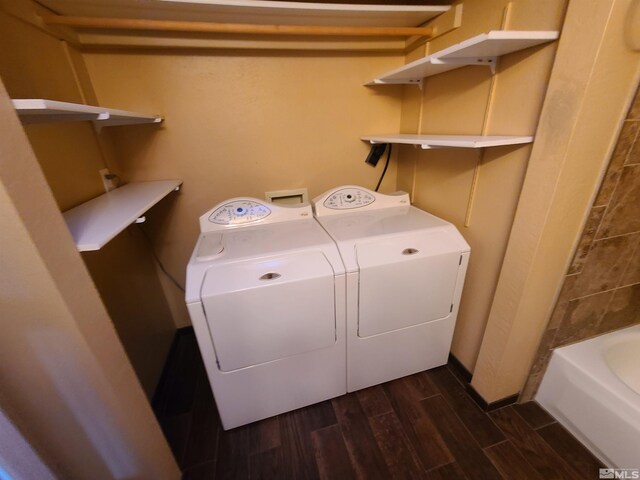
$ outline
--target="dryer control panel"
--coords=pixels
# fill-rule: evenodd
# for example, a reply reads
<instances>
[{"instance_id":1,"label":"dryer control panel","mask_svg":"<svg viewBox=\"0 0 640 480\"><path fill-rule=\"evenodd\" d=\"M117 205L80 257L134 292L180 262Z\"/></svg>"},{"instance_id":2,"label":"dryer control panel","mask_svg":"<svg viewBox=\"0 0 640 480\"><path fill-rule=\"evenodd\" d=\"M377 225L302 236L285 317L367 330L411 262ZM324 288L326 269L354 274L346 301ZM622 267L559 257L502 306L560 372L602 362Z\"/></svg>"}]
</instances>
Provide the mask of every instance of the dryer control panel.
<instances>
[{"instance_id":1,"label":"dryer control panel","mask_svg":"<svg viewBox=\"0 0 640 480\"><path fill-rule=\"evenodd\" d=\"M309 204L292 205L278 205L250 197L240 197L227 200L217 205L200 217L200 227L202 233L216 231L225 230L258 224L272 223L295 220L312 218L312 211Z\"/></svg>"},{"instance_id":2,"label":"dryer control panel","mask_svg":"<svg viewBox=\"0 0 640 480\"><path fill-rule=\"evenodd\" d=\"M247 200L237 200L239 201L230 202L219 207L214 210L209 217L210 222L221 225L236 225L258 221L270 215L271 211L265 204Z\"/></svg>"},{"instance_id":3,"label":"dryer control panel","mask_svg":"<svg viewBox=\"0 0 640 480\"><path fill-rule=\"evenodd\" d=\"M404 206L410 206L409 194L402 192L398 192L391 194L383 194L366 189L362 187L347 185L331 190L315 198L312 202L315 215L319 217L335 214L344 213L348 211L356 211L378 210L386 208Z\"/></svg>"},{"instance_id":4,"label":"dryer control panel","mask_svg":"<svg viewBox=\"0 0 640 480\"><path fill-rule=\"evenodd\" d=\"M326 199L322 204L327 208L340 210L358 208L368 205L374 202L375 198L370 194L359 188L348 187L336 191L328 197Z\"/></svg>"}]
</instances>

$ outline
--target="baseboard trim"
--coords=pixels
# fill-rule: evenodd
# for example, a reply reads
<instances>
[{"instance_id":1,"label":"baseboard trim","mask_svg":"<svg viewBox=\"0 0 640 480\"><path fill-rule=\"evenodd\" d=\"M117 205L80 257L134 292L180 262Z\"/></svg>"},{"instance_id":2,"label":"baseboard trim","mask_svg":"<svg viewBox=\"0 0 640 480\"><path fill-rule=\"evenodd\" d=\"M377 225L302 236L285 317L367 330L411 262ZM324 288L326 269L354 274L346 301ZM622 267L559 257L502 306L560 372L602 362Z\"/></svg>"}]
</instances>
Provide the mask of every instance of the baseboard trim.
<instances>
[{"instance_id":1,"label":"baseboard trim","mask_svg":"<svg viewBox=\"0 0 640 480\"><path fill-rule=\"evenodd\" d=\"M519 397L519 393L514 394L499 400L489 403L479 394L471 384L472 374L454 355L449 354L448 364L452 372L463 384L465 389L478 406L484 411L486 412L494 410L516 403Z\"/></svg>"},{"instance_id":2,"label":"baseboard trim","mask_svg":"<svg viewBox=\"0 0 640 480\"><path fill-rule=\"evenodd\" d=\"M488 403L475 389L471 384L468 384L466 388L468 393L476 403L483 411L487 412L491 411L511 405L516 403L519 397L519 393L517 393L496 401Z\"/></svg>"},{"instance_id":3,"label":"baseboard trim","mask_svg":"<svg viewBox=\"0 0 640 480\"><path fill-rule=\"evenodd\" d=\"M472 378L472 374L454 355L450 353L448 358L448 362L452 369L454 374L461 380L465 382L465 384L470 384Z\"/></svg>"}]
</instances>

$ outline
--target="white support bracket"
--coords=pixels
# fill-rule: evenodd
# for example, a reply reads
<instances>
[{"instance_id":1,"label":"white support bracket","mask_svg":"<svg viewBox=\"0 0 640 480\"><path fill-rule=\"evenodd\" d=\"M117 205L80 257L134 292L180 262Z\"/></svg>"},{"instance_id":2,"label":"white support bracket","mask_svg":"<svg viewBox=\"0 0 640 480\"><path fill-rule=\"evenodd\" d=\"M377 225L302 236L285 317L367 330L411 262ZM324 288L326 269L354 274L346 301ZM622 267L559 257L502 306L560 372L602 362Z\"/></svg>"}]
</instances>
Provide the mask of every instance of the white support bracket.
<instances>
[{"instance_id":1,"label":"white support bracket","mask_svg":"<svg viewBox=\"0 0 640 480\"><path fill-rule=\"evenodd\" d=\"M416 79L412 79L408 78L406 79L401 79L385 80L375 79L373 82L374 85L406 85L404 84L418 85L421 91L423 87L424 78Z\"/></svg>"},{"instance_id":2,"label":"white support bracket","mask_svg":"<svg viewBox=\"0 0 640 480\"><path fill-rule=\"evenodd\" d=\"M498 57L494 56L490 57L474 57L434 58L430 59L432 64L455 65L485 65L490 67L492 74L496 74L496 66Z\"/></svg>"},{"instance_id":3,"label":"white support bracket","mask_svg":"<svg viewBox=\"0 0 640 480\"><path fill-rule=\"evenodd\" d=\"M145 222L146 221L146 217L144 216L140 216L133 222L136 224L140 224Z\"/></svg>"}]
</instances>

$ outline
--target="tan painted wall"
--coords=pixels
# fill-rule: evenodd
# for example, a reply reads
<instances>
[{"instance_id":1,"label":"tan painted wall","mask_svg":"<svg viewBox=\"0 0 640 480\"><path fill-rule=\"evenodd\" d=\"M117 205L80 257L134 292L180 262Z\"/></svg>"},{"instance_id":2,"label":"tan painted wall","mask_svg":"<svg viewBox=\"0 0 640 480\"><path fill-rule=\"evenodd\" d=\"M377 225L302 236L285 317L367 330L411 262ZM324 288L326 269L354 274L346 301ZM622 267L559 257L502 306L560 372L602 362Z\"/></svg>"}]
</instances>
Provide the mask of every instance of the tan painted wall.
<instances>
[{"instance_id":1,"label":"tan painted wall","mask_svg":"<svg viewBox=\"0 0 640 480\"><path fill-rule=\"evenodd\" d=\"M364 164L368 146L358 138L367 133L398 131L400 119L400 86L381 91L361 86L376 74L402 62L400 57L342 53L190 51L98 51L85 53L85 59L99 102L137 110L163 113L167 120L158 132L154 127L119 128L114 136L120 167L126 180L180 178L184 180L183 191L145 225L161 258L173 275L183 284L187 263L198 235L198 217L218 202L236 196L246 195L264 198L265 191L307 187L311 198L332 187L349 183L374 188L384 163L374 169ZM182 326L189 324L182 293L163 279L174 315ZM395 191L396 169L392 162L381 191Z\"/></svg>"},{"instance_id":2,"label":"tan painted wall","mask_svg":"<svg viewBox=\"0 0 640 480\"><path fill-rule=\"evenodd\" d=\"M412 191L413 204L455 223L470 244L472 253L451 352L469 369L473 371L482 340L530 153L530 146L492 148L481 150L447 149L425 151L404 146L400 151L398 187ZM466 67L425 79L423 92L414 86L405 86L402 113L402 133L443 134L532 135L535 131L555 52L555 43L501 57L495 76L487 67ZM426 45L429 52L434 52L478 34L494 29L533 30L560 30L566 2L555 0L541 1L527 0L484 0L464 3L462 27ZM408 60L423 55L422 49L409 55Z\"/></svg>"},{"instance_id":3,"label":"tan painted wall","mask_svg":"<svg viewBox=\"0 0 640 480\"><path fill-rule=\"evenodd\" d=\"M89 275L73 243L65 224L2 84L0 84L0 316L3 320L0 338L0 388L4 410L10 411L13 420L60 478L88 478L97 479L132 478L178 479L180 475L172 455Z\"/></svg>"},{"instance_id":4,"label":"tan painted wall","mask_svg":"<svg viewBox=\"0 0 640 480\"><path fill-rule=\"evenodd\" d=\"M103 251L88 253L85 257L101 294L147 394L152 394L162 370L175 328L148 248L141 239L125 232ZM28 1L18 2L0 2L0 29L4 41L0 45L0 73L12 98L45 98L63 101L95 104L95 98L80 53L47 32L29 23L32 6ZM98 135L89 121L68 123L42 124L25 126L25 130L60 209L65 210L104 193L98 170L107 166L117 172L117 166L113 160L110 134L107 128ZM29 22L21 20L13 15L20 15Z\"/></svg>"},{"instance_id":5,"label":"tan painted wall","mask_svg":"<svg viewBox=\"0 0 640 480\"><path fill-rule=\"evenodd\" d=\"M471 385L489 402L517 393L522 387L558 294L565 273L570 263L581 232L634 92L640 73L640 50L633 51L625 41L625 21L633 18L640 22L640 14L632 15L630 7L640 8L640 3L630 0L587 0L578 2L570 2L565 25L529 165L481 350ZM629 31L639 32L640 26L637 22Z\"/></svg>"}]
</instances>

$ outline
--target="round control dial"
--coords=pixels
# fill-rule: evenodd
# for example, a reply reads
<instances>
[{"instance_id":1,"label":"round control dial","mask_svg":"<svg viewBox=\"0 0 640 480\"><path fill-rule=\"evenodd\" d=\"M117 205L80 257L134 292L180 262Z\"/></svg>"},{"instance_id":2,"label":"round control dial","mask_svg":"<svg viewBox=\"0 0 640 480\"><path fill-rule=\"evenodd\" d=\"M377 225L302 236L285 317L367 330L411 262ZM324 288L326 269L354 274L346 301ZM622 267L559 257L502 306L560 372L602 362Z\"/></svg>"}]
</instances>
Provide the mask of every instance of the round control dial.
<instances>
[{"instance_id":1,"label":"round control dial","mask_svg":"<svg viewBox=\"0 0 640 480\"><path fill-rule=\"evenodd\" d=\"M367 192L356 188L345 188L335 192L326 199L323 203L325 207L336 210L360 208L368 205L374 202L375 198Z\"/></svg>"},{"instance_id":2,"label":"round control dial","mask_svg":"<svg viewBox=\"0 0 640 480\"><path fill-rule=\"evenodd\" d=\"M250 223L259 221L265 218L271 214L271 210L265 205L257 202L247 201L238 201L225 204L218 208L209 216L208 220L213 223L221 225L227 225L231 226Z\"/></svg>"}]
</instances>

